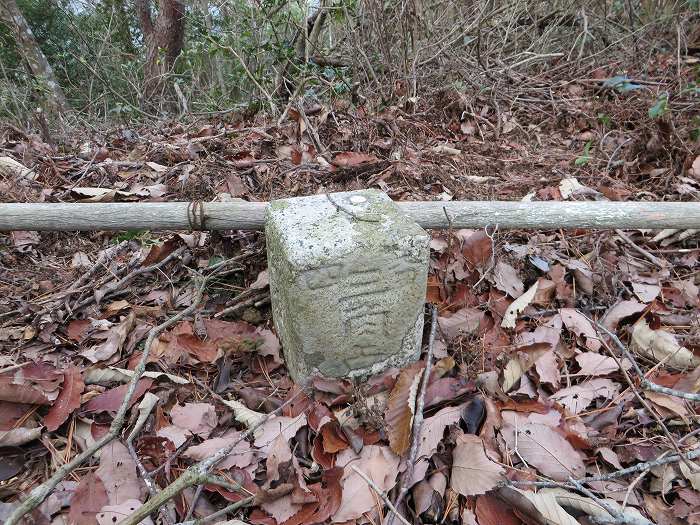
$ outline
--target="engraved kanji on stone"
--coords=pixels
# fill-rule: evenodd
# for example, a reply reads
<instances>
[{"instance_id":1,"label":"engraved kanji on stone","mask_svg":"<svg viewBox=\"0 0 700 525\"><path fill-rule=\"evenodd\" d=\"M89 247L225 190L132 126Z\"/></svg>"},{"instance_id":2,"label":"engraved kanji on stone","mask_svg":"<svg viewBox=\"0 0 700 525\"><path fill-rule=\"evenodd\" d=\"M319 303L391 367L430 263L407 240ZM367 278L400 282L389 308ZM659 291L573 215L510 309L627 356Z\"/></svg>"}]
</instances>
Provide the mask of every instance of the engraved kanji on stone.
<instances>
[{"instance_id":1,"label":"engraved kanji on stone","mask_svg":"<svg viewBox=\"0 0 700 525\"><path fill-rule=\"evenodd\" d=\"M376 373L390 366L401 366L418 357L422 331L429 248L429 238L425 231L399 211L398 207L383 193L372 190L272 201L268 211L266 230L274 322L283 345L286 362L293 379L302 384L315 374L337 377L361 377Z\"/></svg>"}]
</instances>

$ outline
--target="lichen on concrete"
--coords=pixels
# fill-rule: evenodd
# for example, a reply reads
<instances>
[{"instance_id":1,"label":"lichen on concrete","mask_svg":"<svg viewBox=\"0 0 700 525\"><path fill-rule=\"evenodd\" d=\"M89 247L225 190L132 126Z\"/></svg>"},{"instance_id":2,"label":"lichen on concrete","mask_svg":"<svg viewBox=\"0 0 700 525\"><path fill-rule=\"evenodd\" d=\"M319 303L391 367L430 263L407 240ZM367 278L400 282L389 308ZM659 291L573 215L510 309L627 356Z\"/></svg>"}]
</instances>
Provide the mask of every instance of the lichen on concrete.
<instances>
[{"instance_id":1,"label":"lichen on concrete","mask_svg":"<svg viewBox=\"0 0 700 525\"><path fill-rule=\"evenodd\" d=\"M294 380L303 384L314 374L334 377L365 377L391 366L401 366L418 357L422 332L429 249L429 238L426 232L401 212L388 196L376 190L358 191L272 201L266 219L267 248L274 321L283 346L287 366Z\"/></svg>"}]
</instances>

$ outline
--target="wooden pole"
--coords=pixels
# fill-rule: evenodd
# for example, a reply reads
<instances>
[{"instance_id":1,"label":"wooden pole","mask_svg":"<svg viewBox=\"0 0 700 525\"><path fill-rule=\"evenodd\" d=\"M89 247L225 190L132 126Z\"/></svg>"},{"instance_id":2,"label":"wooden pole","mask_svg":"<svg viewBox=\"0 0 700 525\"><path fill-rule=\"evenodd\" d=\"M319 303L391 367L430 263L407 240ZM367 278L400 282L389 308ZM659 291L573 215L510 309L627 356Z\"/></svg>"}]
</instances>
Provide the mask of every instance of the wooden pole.
<instances>
[{"instance_id":1,"label":"wooden pole","mask_svg":"<svg viewBox=\"0 0 700 525\"><path fill-rule=\"evenodd\" d=\"M537 229L580 228L603 229L630 228L662 229L667 228L685 228L700 229L700 203L688 202L559 202L467 201L432 202L397 202L401 209L426 229L471 228L496 227L500 229L527 228ZM264 217L267 203L259 202L236 201L198 203L178 202L156 203L64 203L50 204L0 203L0 231L25 230L50 231L97 231L142 229L147 230L261 230L264 226Z\"/></svg>"}]
</instances>

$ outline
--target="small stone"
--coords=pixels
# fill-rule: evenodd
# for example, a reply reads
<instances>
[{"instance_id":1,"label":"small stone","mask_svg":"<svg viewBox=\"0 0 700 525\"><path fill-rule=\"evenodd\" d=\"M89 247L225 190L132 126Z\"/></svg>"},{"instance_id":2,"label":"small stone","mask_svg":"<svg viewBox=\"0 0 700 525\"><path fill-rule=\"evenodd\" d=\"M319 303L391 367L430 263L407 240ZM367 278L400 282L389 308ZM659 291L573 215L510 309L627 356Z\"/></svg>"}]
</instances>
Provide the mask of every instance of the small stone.
<instances>
[{"instance_id":1,"label":"small stone","mask_svg":"<svg viewBox=\"0 0 700 525\"><path fill-rule=\"evenodd\" d=\"M418 224L402 213L388 196L374 189L272 201L265 219L272 308L275 325L283 346L286 364L292 378L299 384L305 384L311 376L344 377L366 377L392 366L401 367L419 357L422 334L430 237Z\"/></svg>"}]
</instances>

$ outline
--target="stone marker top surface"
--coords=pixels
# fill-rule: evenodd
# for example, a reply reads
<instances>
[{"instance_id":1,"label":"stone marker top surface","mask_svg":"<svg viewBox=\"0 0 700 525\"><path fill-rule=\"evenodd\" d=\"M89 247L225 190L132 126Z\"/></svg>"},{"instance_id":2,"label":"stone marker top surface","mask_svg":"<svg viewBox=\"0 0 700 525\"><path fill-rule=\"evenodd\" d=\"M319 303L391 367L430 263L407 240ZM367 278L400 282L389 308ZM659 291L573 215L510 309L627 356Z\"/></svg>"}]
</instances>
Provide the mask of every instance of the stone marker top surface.
<instances>
[{"instance_id":1,"label":"stone marker top surface","mask_svg":"<svg viewBox=\"0 0 700 525\"><path fill-rule=\"evenodd\" d=\"M383 192L376 190L360 190L356 191L283 199L272 201L268 209L267 222L269 233L285 235L284 242L279 244L288 263L301 268L307 267L311 260L315 265L327 258L336 258L340 255L371 253L378 248L377 243L388 249L387 240L395 245L397 252L405 253L418 238L427 239L427 233L419 225L403 214L392 200Z\"/></svg>"}]
</instances>

